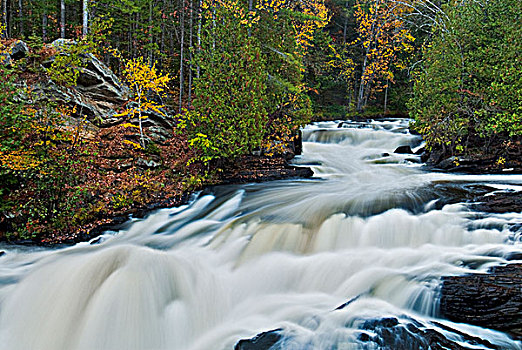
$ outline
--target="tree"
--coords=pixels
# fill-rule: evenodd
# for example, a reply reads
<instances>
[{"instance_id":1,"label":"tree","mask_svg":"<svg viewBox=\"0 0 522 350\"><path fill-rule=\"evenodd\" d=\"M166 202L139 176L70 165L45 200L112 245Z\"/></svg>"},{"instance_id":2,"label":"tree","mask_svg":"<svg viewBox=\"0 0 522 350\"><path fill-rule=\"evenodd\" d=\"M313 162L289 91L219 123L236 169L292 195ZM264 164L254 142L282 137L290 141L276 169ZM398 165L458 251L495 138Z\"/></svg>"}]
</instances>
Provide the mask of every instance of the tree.
<instances>
[{"instance_id":1,"label":"tree","mask_svg":"<svg viewBox=\"0 0 522 350\"><path fill-rule=\"evenodd\" d=\"M194 52L194 65L199 67L199 75L194 81L194 105L195 111L186 115L184 121L192 145L198 146L203 153L201 160L206 161L215 158L236 156L247 152L259 146L263 137L266 123L265 99L266 80L265 65L258 42L254 37L248 35L248 29L252 23L248 17L248 13L236 1L224 1L215 7L209 2L204 2L203 6L206 10L204 14L206 20L202 27L201 47ZM236 45L239 41L243 45Z\"/></svg>"},{"instance_id":2,"label":"tree","mask_svg":"<svg viewBox=\"0 0 522 350\"><path fill-rule=\"evenodd\" d=\"M354 44L361 45L363 52L363 61L361 67L361 73L357 99L357 111L362 111L371 92L371 88L383 88L388 89L388 85L393 82L393 66L400 69L405 67L399 58L399 53L412 51L411 44L414 40L401 17L402 12L409 11L409 7L403 7L376 0L372 0L364 5L356 4L355 15L358 25L357 29L358 37Z\"/></svg>"},{"instance_id":3,"label":"tree","mask_svg":"<svg viewBox=\"0 0 522 350\"><path fill-rule=\"evenodd\" d=\"M411 116L415 118L415 126L424 136L431 147L439 145L453 153L465 150L470 137L483 137L486 148L496 138L504 139L522 135L522 73L520 69L522 45L522 30L519 24L519 17L522 10L522 3L517 0L500 0L481 3L474 1L465 1L458 5L449 4L444 8L445 12L443 23L435 27L434 40L424 48L424 61L415 78L414 95L410 104Z\"/></svg>"},{"instance_id":4,"label":"tree","mask_svg":"<svg viewBox=\"0 0 522 350\"><path fill-rule=\"evenodd\" d=\"M89 0L83 0L82 5L83 5L82 10L82 33L83 37L86 37L88 33L89 10Z\"/></svg>"},{"instance_id":5,"label":"tree","mask_svg":"<svg viewBox=\"0 0 522 350\"><path fill-rule=\"evenodd\" d=\"M137 106L129 108L117 116L129 116L133 119L138 112L138 121L140 133L140 144L143 149L146 145L142 123L144 111L152 111L165 115L161 109L165 107L152 99L153 97L162 96L166 91L169 83L171 79L168 74L162 74L156 68L155 64L150 66L144 62L142 57L135 59L127 60L123 70L124 78L133 93L133 100Z\"/></svg>"}]
</instances>

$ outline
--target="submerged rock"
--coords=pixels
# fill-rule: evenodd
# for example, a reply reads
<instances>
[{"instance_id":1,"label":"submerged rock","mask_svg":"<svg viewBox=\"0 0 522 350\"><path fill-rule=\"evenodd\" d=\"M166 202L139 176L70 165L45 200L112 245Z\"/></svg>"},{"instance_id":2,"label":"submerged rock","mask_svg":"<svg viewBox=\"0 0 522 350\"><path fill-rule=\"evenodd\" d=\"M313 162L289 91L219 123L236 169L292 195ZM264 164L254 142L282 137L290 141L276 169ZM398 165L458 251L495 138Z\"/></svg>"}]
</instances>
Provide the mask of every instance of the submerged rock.
<instances>
[{"instance_id":1,"label":"submerged rock","mask_svg":"<svg viewBox=\"0 0 522 350\"><path fill-rule=\"evenodd\" d=\"M380 349L398 349L441 350L445 349L460 350L470 350L480 346L480 348L497 349L501 348L487 341L461 332L457 330L438 323L433 323L434 328L427 327L413 319L403 320L399 321L396 317L387 317L389 318L378 319L365 321L361 327L363 331L358 335L358 340L368 345L363 348ZM453 333L456 338L460 338L467 343L474 347L469 347L463 346L460 342L452 340L447 337L440 331L435 328L442 328L444 331Z\"/></svg>"},{"instance_id":2,"label":"submerged rock","mask_svg":"<svg viewBox=\"0 0 522 350\"><path fill-rule=\"evenodd\" d=\"M281 328L261 333L254 337L250 339L244 339L239 341L234 348L234 350L268 350L272 348L282 337L281 333L282 329Z\"/></svg>"}]
</instances>

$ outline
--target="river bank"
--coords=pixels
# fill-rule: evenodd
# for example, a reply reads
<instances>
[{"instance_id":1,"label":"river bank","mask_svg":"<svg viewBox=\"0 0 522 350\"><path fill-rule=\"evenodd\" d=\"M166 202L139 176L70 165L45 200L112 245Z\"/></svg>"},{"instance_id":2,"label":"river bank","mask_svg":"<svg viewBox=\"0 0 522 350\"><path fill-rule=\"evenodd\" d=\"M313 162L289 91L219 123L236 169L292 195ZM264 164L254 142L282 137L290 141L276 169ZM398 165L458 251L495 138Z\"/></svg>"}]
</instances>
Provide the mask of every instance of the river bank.
<instances>
[{"instance_id":1,"label":"river bank","mask_svg":"<svg viewBox=\"0 0 522 350\"><path fill-rule=\"evenodd\" d=\"M294 166L287 163L296 155L289 150L285 155L265 156L258 156L250 155L239 157L238 159L221 164L221 168L210 170L211 176L185 186L180 184L190 179L179 179L179 185L173 184L169 185L170 192L160 191L156 194L152 194L150 198L157 198L164 194L165 200L141 203L138 207L131 205L112 216L97 219L87 223L73 232L64 232L60 234L51 234L32 239L11 240L4 237L0 240L15 245L28 245L45 246L68 245L90 240L109 230L118 230L129 224L131 218L142 218L154 211L161 208L168 208L177 207L188 203L192 195L206 187L211 186L273 181L286 179L305 178L312 177L313 173L310 168Z\"/></svg>"}]
</instances>

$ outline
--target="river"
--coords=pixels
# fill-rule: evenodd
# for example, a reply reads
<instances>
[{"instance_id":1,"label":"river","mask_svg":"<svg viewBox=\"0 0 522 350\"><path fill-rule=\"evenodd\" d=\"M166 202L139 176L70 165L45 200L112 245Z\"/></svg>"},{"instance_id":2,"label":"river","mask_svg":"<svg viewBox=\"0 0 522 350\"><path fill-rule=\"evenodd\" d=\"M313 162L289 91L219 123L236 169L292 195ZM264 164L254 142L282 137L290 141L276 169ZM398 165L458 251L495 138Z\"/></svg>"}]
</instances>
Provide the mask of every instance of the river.
<instances>
[{"instance_id":1,"label":"river","mask_svg":"<svg viewBox=\"0 0 522 350\"><path fill-rule=\"evenodd\" d=\"M522 349L522 344L500 332L441 319L437 313L441 276L459 275L507 263L507 257L521 250L521 232L508 229L522 220L522 213L484 214L470 210L468 203L447 200L451 193L471 192L476 186L487 185L500 190L522 190L522 175L463 175L436 173L423 170L417 156L392 153L398 146L409 145L415 150L422 146L420 138L408 133L408 120L392 119L361 123L347 122L338 129L338 122L315 123L303 129L304 153L293 162L311 167L316 175L311 179L216 187L201 193L186 206L160 210L118 232L107 232L100 239L63 248L0 247L7 253L0 257L0 349L13 350L133 349L206 350L234 349L237 342L274 329L278 340L272 349L406 349L423 348L420 332L432 330L465 347L479 349L488 347L469 339L474 337L502 349ZM394 332L386 338L383 329ZM407 338L399 335L409 330Z\"/></svg>"}]
</instances>

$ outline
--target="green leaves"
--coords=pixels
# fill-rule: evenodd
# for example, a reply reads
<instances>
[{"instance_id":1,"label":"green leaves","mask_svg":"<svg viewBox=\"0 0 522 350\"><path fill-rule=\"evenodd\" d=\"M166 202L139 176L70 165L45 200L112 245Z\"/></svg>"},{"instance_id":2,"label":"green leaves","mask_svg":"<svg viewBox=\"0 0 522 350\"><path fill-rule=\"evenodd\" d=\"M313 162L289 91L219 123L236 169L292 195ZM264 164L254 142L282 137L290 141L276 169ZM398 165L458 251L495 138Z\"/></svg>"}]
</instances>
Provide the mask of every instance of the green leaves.
<instances>
[{"instance_id":1,"label":"green leaves","mask_svg":"<svg viewBox=\"0 0 522 350\"><path fill-rule=\"evenodd\" d=\"M431 45L425 47L424 56L424 65L415 77L414 96L409 106L417 128L431 145L444 143L456 150L460 139L467 134L477 134L483 137L493 136L512 137L522 134L522 74L519 55L522 50L522 30L519 24L519 15L522 11L522 3L517 0L500 0L486 3L484 8L473 2L468 2L461 6L449 6L445 8L449 18L446 28L436 28Z\"/></svg>"},{"instance_id":2,"label":"green leaves","mask_svg":"<svg viewBox=\"0 0 522 350\"><path fill-rule=\"evenodd\" d=\"M231 157L246 153L259 146L263 137L266 123L266 108L262 102L266 87L265 63L262 57L257 39L248 35L248 29L235 19L233 8L221 7L215 9L215 15L223 21L208 21L203 25L201 49L194 52L194 66L200 66L200 78L194 81L194 93L196 97L193 104L196 110L185 114L183 122L189 135L189 143L201 152L200 161L207 162L214 158ZM239 41L243 45L236 45Z\"/></svg>"}]
</instances>

